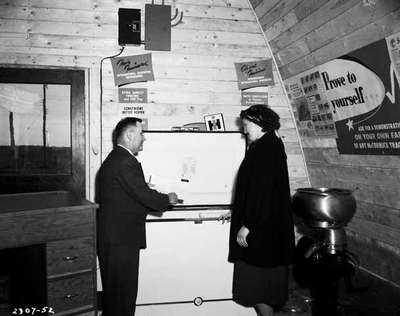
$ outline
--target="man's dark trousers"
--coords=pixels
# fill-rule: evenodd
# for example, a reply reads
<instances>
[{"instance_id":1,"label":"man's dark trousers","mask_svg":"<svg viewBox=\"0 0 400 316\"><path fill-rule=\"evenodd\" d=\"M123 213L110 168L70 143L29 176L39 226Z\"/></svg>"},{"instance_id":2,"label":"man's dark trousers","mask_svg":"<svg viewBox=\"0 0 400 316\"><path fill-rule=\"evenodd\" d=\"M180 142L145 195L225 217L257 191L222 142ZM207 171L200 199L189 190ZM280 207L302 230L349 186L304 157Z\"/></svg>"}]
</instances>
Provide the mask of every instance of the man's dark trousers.
<instances>
[{"instance_id":1,"label":"man's dark trousers","mask_svg":"<svg viewBox=\"0 0 400 316\"><path fill-rule=\"evenodd\" d=\"M123 244L109 244L101 246L98 251L102 283L103 287L102 316L133 316L135 312L138 286L138 273L140 248L135 248L131 246Z\"/></svg>"}]
</instances>

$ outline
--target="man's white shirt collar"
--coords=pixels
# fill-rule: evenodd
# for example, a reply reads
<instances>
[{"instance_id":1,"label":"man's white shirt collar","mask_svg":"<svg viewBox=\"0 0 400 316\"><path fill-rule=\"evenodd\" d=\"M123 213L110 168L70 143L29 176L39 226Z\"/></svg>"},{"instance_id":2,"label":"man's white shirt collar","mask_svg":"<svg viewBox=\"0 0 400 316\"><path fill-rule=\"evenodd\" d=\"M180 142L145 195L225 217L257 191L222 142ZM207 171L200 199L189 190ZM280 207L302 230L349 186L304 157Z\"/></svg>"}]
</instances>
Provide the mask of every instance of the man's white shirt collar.
<instances>
[{"instance_id":1,"label":"man's white shirt collar","mask_svg":"<svg viewBox=\"0 0 400 316\"><path fill-rule=\"evenodd\" d=\"M123 148L129 152L133 157L134 155L132 151L121 144L117 144L117 146L119 146Z\"/></svg>"}]
</instances>

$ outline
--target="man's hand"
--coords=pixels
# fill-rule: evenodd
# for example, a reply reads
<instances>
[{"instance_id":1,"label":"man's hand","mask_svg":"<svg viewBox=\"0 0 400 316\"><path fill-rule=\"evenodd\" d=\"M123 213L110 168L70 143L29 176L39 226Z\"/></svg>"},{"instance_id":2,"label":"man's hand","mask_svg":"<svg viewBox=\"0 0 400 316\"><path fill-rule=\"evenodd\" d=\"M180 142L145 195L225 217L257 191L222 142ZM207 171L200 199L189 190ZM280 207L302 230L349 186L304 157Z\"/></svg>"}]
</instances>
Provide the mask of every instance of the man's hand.
<instances>
[{"instance_id":1,"label":"man's hand","mask_svg":"<svg viewBox=\"0 0 400 316\"><path fill-rule=\"evenodd\" d=\"M229 211L226 213L221 215L218 219L218 221L222 221L222 223L223 225L226 221L227 223L230 222L231 218L231 211Z\"/></svg>"},{"instance_id":2,"label":"man's hand","mask_svg":"<svg viewBox=\"0 0 400 316\"><path fill-rule=\"evenodd\" d=\"M169 194L168 192L169 202L169 203L173 205L178 203L178 197L176 193L174 192L170 192Z\"/></svg>"},{"instance_id":3,"label":"man's hand","mask_svg":"<svg viewBox=\"0 0 400 316\"><path fill-rule=\"evenodd\" d=\"M237 242L240 246L244 247L248 247L247 241L246 240L247 236L249 233L250 232L248 228L244 226L242 226L239 231L237 235Z\"/></svg>"}]
</instances>

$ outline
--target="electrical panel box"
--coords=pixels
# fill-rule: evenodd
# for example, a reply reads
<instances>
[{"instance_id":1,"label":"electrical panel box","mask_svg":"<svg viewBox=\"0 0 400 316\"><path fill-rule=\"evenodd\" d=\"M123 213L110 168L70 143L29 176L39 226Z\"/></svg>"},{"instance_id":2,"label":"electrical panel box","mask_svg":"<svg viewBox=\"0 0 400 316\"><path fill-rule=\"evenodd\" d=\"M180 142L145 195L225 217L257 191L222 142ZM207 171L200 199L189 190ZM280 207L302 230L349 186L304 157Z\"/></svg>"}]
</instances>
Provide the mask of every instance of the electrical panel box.
<instances>
[{"instance_id":1,"label":"electrical panel box","mask_svg":"<svg viewBox=\"0 0 400 316\"><path fill-rule=\"evenodd\" d=\"M118 28L119 33L118 42L120 46L129 45L141 45L141 9L134 9L120 8L118 12L119 22L119 30Z\"/></svg>"},{"instance_id":2,"label":"electrical panel box","mask_svg":"<svg viewBox=\"0 0 400 316\"><path fill-rule=\"evenodd\" d=\"M171 6L165 5L145 4L145 49L150 50L171 51Z\"/></svg>"}]
</instances>

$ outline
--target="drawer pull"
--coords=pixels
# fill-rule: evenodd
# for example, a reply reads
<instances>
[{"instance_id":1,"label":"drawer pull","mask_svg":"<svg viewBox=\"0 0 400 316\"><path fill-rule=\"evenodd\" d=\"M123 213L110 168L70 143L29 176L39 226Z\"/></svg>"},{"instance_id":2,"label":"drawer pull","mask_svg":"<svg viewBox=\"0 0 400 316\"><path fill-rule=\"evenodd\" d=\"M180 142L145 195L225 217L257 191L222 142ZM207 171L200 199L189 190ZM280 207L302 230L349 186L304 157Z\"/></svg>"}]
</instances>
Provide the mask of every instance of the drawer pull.
<instances>
[{"instance_id":1,"label":"drawer pull","mask_svg":"<svg viewBox=\"0 0 400 316\"><path fill-rule=\"evenodd\" d=\"M77 294L68 294L63 297L66 299L71 299L79 295Z\"/></svg>"},{"instance_id":2,"label":"drawer pull","mask_svg":"<svg viewBox=\"0 0 400 316\"><path fill-rule=\"evenodd\" d=\"M65 256L64 259L66 261L73 261L77 259L79 257L77 256Z\"/></svg>"}]
</instances>

